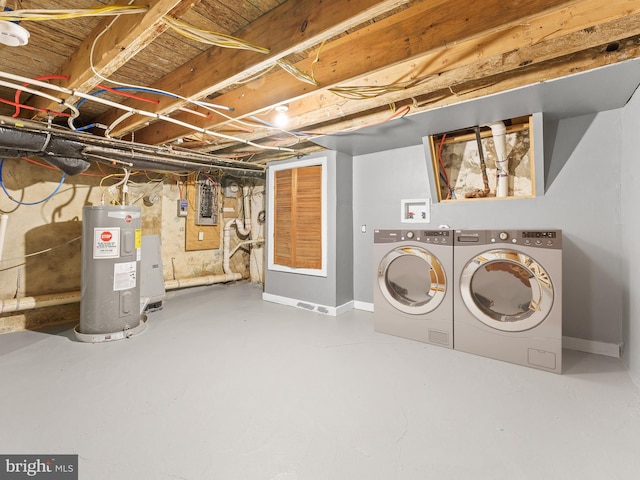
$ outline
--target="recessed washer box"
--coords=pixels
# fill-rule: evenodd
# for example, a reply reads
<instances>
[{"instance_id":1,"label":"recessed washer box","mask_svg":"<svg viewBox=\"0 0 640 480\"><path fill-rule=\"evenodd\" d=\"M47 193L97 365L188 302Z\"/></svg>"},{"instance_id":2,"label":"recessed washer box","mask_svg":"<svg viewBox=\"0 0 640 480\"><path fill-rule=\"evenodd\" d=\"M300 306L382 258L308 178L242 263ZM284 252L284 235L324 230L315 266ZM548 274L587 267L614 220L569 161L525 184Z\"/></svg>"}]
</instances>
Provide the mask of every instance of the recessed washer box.
<instances>
[{"instance_id":1,"label":"recessed washer box","mask_svg":"<svg viewBox=\"0 0 640 480\"><path fill-rule=\"evenodd\" d=\"M401 222L406 223L430 223L430 199L401 199Z\"/></svg>"}]
</instances>

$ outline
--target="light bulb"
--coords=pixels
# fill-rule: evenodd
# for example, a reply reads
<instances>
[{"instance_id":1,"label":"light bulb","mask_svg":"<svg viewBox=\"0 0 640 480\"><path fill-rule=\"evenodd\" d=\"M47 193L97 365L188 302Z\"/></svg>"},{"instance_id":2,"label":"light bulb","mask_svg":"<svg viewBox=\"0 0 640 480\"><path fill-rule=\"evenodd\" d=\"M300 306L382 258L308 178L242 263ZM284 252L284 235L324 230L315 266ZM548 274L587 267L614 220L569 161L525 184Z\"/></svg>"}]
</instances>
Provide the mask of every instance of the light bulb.
<instances>
[{"instance_id":1,"label":"light bulb","mask_svg":"<svg viewBox=\"0 0 640 480\"><path fill-rule=\"evenodd\" d=\"M289 122L289 117L287 113L288 109L288 105L284 104L275 107L276 112L277 112L274 120L276 127L283 128L287 126Z\"/></svg>"}]
</instances>

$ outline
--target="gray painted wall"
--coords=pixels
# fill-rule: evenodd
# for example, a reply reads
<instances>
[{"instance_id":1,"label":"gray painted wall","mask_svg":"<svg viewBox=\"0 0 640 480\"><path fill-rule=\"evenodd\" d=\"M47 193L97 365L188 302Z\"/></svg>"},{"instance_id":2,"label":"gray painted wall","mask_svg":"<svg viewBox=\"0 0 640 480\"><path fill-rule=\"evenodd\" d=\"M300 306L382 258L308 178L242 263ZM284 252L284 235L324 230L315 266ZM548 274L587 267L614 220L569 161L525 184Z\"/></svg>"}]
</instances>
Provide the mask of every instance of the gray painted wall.
<instances>
[{"instance_id":1,"label":"gray painted wall","mask_svg":"<svg viewBox=\"0 0 640 480\"><path fill-rule=\"evenodd\" d=\"M623 289L623 309L622 336L624 344L623 358L636 384L640 384L640 260L635 239L640 238L640 223L639 219L640 201L640 91L636 91L629 103L624 108L622 114L622 194L621 198L623 271L624 284Z\"/></svg>"},{"instance_id":2,"label":"gray painted wall","mask_svg":"<svg viewBox=\"0 0 640 480\"><path fill-rule=\"evenodd\" d=\"M621 162L621 109L558 120L546 119L544 137L546 193L533 199L483 200L472 202L432 204L430 227L448 224L454 228L562 228L564 235L563 266L563 297L564 335L610 343L619 343L621 339L622 295L624 284L621 274L620 178ZM400 221L400 199L405 198L430 198L428 159L424 149L421 145L354 157L354 293L356 301L371 303L373 299L373 281L372 248L374 228L407 228ZM360 233L360 226L367 224L367 233Z\"/></svg>"},{"instance_id":3,"label":"gray painted wall","mask_svg":"<svg viewBox=\"0 0 640 480\"><path fill-rule=\"evenodd\" d=\"M352 159L348 156L335 152L327 151L304 158L327 157L327 258L327 277L322 277L269 270L265 270L264 293L308 302L323 306L336 307L353 300L353 283L352 266L353 262L352 223ZM279 165L296 162L294 160L275 162L269 165ZM270 238L266 238L267 249L271 246ZM267 183L267 196L271 190L271 186Z\"/></svg>"}]
</instances>

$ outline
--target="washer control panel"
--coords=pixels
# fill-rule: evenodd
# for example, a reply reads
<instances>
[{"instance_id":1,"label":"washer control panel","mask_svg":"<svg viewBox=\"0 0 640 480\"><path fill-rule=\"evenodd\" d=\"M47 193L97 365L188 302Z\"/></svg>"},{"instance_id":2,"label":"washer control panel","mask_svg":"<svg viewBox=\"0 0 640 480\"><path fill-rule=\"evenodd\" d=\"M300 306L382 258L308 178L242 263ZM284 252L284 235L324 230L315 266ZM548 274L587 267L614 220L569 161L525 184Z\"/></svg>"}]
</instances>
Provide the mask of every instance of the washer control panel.
<instances>
[{"instance_id":1,"label":"washer control panel","mask_svg":"<svg viewBox=\"0 0 640 480\"><path fill-rule=\"evenodd\" d=\"M453 245L453 232L450 230L374 230L374 243L392 243L404 241L412 241L429 244L440 245Z\"/></svg>"}]
</instances>

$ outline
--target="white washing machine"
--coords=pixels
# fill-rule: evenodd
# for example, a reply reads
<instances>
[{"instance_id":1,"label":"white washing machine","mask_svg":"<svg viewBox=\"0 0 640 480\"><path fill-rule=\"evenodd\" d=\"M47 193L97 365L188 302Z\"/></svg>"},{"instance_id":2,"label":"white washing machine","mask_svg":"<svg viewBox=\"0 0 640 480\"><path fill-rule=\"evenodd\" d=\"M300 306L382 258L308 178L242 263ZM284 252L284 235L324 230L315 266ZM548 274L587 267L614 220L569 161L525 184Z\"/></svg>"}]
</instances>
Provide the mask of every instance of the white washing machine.
<instances>
[{"instance_id":1,"label":"white washing machine","mask_svg":"<svg viewBox=\"0 0 640 480\"><path fill-rule=\"evenodd\" d=\"M374 230L374 264L376 269L374 277L374 329L380 332L449 348L453 348L453 285L451 281L453 269L453 231L444 229L434 230Z\"/></svg>"},{"instance_id":2,"label":"white washing machine","mask_svg":"<svg viewBox=\"0 0 640 480\"><path fill-rule=\"evenodd\" d=\"M561 374L562 363L562 230L536 230L455 230L454 272L457 284L454 297L454 326L455 340L454 349Z\"/></svg>"}]
</instances>

